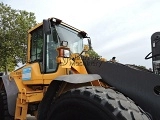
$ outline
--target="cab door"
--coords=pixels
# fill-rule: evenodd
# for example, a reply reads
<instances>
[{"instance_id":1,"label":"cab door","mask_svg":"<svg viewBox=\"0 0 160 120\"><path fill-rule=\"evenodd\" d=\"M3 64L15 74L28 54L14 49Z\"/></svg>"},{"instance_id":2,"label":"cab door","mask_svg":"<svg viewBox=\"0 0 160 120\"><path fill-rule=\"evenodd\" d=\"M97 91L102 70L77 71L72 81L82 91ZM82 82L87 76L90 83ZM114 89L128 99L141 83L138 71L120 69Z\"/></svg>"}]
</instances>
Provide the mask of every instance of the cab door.
<instances>
[{"instance_id":1,"label":"cab door","mask_svg":"<svg viewBox=\"0 0 160 120\"><path fill-rule=\"evenodd\" d=\"M22 73L22 80L24 84L43 84L42 72L43 70L42 66L43 64L43 45L44 41L43 36L43 26L41 25L37 27L28 33L28 62L26 66L24 68L23 66Z\"/></svg>"},{"instance_id":2,"label":"cab door","mask_svg":"<svg viewBox=\"0 0 160 120\"><path fill-rule=\"evenodd\" d=\"M51 20L44 20L43 22L44 38L43 57L43 74L44 72L43 76L44 84L51 84L49 83L57 77L61 75L65 74L65 69L62 69L57 62L57 58L58 54L57 49L60 45L60 41L58 37L56 29L53 23L51 26L50 21Z\"/></svg>"}]
</instances>

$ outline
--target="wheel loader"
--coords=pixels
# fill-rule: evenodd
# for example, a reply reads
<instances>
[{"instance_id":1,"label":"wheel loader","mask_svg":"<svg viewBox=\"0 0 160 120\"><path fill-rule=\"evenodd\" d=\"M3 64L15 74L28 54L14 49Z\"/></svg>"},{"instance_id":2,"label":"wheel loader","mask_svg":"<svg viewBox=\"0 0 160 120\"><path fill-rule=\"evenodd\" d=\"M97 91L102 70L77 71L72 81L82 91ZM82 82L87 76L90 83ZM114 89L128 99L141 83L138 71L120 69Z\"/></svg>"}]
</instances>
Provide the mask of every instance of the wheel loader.
<instances>
[{"instance_id":1,"label":"wheel loader","mask_svg":"<svg viewBox=\"0 0 160 120\"><path fill-rule=\"evenodd\" d=\"M152 72L148 72L140 70L136 70L122 64L110 61L104 61L99 57L91 57L85 54L91 48L91 40L87 33L69 25L56 18L50 18L48 19L44 19L43 22L37 25L28 31L27 63L24 66L12 72L8 75L3 75L0 79L0 120L27 120L27 114L35 116L37 120L160 120L160 76ZM86 47L83 43L87 41L88 45Z\"/></svg>"}]
</instances>

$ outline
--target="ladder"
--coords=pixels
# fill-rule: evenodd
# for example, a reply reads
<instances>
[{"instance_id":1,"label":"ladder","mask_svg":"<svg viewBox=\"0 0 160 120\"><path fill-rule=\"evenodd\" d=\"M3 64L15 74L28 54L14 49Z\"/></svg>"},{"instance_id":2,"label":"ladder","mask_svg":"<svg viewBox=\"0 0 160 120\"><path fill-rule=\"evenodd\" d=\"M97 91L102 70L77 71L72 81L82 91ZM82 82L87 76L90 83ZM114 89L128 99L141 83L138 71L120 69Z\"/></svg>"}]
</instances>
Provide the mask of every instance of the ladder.
<instances>
[{"instance_id":1,"label":"ladder","mask_svg":"<svg viewBox=\"0 0 160 120\"><path fill-rule=\"evenodd\" d=\"M16 101L16 105L15 116L15 120L26 120L27 118L26 119L28 108L29 103L40 102L42 100L43 96L43 92L42 90L34 91L28 91L28 93L24 87L21 92L18 93L18 97Z\"/></svg>"}]
</instances>

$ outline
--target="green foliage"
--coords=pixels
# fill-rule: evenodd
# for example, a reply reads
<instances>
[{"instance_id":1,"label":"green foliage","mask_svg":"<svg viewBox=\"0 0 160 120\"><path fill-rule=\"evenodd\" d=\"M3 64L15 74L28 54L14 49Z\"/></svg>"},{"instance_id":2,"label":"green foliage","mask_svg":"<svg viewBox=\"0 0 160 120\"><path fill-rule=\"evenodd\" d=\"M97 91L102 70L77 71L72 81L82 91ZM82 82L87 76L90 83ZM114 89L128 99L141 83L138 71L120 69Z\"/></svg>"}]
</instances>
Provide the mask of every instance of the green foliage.
<instances>
[{"instance_id":1,"label":"green foliage","mask_svg":"<svg viewBox=\"0 0 160 120\"><path fill-rule=\"evenodd\" d=\"M144 69L148 69L144 66L138 65L138 67Z\"/></svg>"},{"instance_id":2,"label":"green foliage","mask_svg":"<svg viewBox=\"0 0 160 120\"><path fill-rule=\"evenodd\" d=\"M140 69L148 69L146 67L141 65L137 65L133 64L132 66L134 66Z\"/></svg>"},{"instance_id":3,"label":"green foliage","mask_svg":"<svg viewBox=\"0 0 160 120\"><path fill-rule=\"evenodd\" d=\"M13 9L9 6L3 3L0 3L0 69L2 70L6 70L6 68L10 71L11 69L12 71L19 61L23 61L26 60L27 46L27 31L36 24L35 17L34 13L25 11L26 10L17 10Z\"/></svg>"},{"instance_id":4,"label":"green foliage","mask_svg":"<svg viewBox=\"0 0 160 120\"><path fill-rule=\"evenodd\" d=\"M88 51L87 50L87 55L88 53L90 57L96 58L101 57L97 54L99 53L97 53L92 49Z\"/></svg>"}]
</instances>

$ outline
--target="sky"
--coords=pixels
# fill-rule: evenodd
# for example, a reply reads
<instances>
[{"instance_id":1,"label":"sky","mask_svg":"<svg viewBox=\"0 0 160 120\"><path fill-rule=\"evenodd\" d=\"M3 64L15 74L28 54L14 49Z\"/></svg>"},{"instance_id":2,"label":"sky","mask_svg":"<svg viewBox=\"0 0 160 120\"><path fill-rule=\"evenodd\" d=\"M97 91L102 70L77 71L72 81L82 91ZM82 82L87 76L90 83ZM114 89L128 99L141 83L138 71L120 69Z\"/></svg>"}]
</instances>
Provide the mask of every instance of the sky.
<instances>
[{"instance_id":1,"label":"sky","mask_svg":"<svg viewBox=\"0 0 160 120\"><path fill-rule=\"evenodd\" d=\"M151 51L151 35L156 32L160 31L160 0L0 0L2 2L9 5L15 9L24 10L35 13L36 19L38 22L42 22L42 20L47 18L54 17L61 19L62 21L88 33L92 40L92 46L95 51L100 55L108 60L115 56L117 60L121 63L126 64L133 64L145 66L148 68L152 68L152 61L144 59L147 54Z\"/></svg>"}]
</instances>

